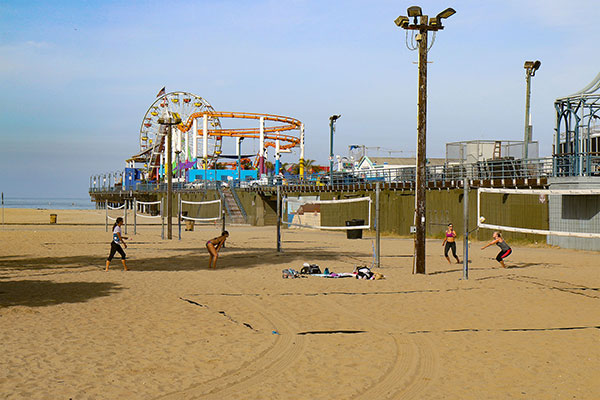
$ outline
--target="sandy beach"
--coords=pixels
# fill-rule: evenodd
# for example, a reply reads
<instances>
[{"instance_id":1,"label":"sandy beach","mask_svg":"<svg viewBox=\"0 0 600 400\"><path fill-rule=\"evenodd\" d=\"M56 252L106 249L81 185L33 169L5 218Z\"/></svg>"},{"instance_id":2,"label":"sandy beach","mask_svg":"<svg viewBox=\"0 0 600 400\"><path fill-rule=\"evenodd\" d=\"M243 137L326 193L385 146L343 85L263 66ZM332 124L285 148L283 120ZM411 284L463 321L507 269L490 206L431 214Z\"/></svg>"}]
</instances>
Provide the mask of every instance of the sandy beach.
<instances>
[{"instance_id":1,"label":"sandy beach","mask_svg":"<svg viewBox=\"0 0 600 400\"><path fill-rule=\"evenodd\" d=\"M484 243L472 242L470 280L462 280L462 265L446 263L440 239L427 241L427 275L412 275L412 239L383 237L381 264L385 280L330 279L318 277L282 279L282 268L300 269L304 261L338 272L351 272L357 264L371 264L373 240L368 234L361 240L347 240L344 232L283 230L283 253L276 253L276 227L227 226L231 235L214 271L207 269L208 256L203 243L219 234L220 226L198 226L179 241L175 224L173 240L161 240L159 225L139 225L135 236L129 220L128 272L124 272L117 256L108 272L103 271L112 235L104 230L104 210L39 210L5 209L5 224L0 229L0 392L5 399L549 399L600 399L600 253L535 246L514 246L505 270L496 267L497 247L479 250ZM59 215L57 225L48 224L51 212ZM462 241L459 236L458 251L462 257Z\"/></svg>"}]
</instances>

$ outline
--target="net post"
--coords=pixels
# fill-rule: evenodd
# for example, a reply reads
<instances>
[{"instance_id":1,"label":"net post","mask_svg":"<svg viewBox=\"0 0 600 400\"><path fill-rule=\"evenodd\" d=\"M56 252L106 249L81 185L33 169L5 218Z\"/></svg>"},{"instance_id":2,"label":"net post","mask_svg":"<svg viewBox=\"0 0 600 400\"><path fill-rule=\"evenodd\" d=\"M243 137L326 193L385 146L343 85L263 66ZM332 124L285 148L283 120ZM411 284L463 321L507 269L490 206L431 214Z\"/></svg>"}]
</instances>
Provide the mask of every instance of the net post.
<instances>
[{"instance_id":1,"label":"net post","mask_svg":"<svg viewBox=\"0 0 600 400\"><path fill-rule=\"evenodd\" d=\"M159 205L160 210L161 222L161 239L164 240L165 227L164 214L163 212L164 210L163 204L164 202L162 197L160 201L160 207Z\"/></svg>"},{"instance_id":2,"label":"net post","mask_svg":"<svg viewBox=\"0 0 600 400\"><path fill-rule=\"evenodd\" d=\"M281 188L278 184L277 189L277 240L276 244L277 252L280 253L281 251L281 207Z\"/></svg>"},{"instance_id":3,"label":"net post","mask_svg":"<svg viewBox=\"0 0 600 400\"><path fill-rule=\"evenodd\" d=\"M108 231L108 200L106 200L105 203L105 229L107 233Z\"/></svg>"},{"instance_id":4,"label":"net post","mask_svg":"<svg viewBox=\"0 0 600 400\"><path fill-rule=\"evenodd\" d=\"M226 215L225 210L221 210L222 220L222 232L226 230Z\"/></svg>"},{"instance_id":5,"label":"net post","mask_svg":"<svg viewBox=\"0 0 600 400\"><path fill-rule=\"evenodd\" d=\"M135 197L133 203L133 207L134 215L133 213L134 219L134 235L136 235L137 231L137 210L137 200Z\"/></svg>"},{"instance_id":6,"label":"net post","mask_svg":"<svg viewBox=\"0 0 600 400\"><path fill-rule=\"evenodd\" d=\"M127 199L125 199L124 204L124 220L125 230L125 234L127 234Z\"/></svg>"},{"instance_id":7,"label":"net post","mask_svg":"<svg viewBox=\"0 0 600 400\"><path fill-rule=\"evenodd\" d=\"M178 214L177 212L178 218L178 240L181 240L181 225L182 211L181 198L181 194L182 193L178 192Z\"/></svg>"},{"instance_id":8,"label":"net post","mask_svg":"<svg viewBox=\"0 0 600 400\"><path fill-rule=\"evenodd\" d=\"M380 269L380 182L376 182L376 196L375 215L376 237L376 267Z\"/></svg>"},{"instance_id":9,"label":"net post","mask_svg":"<svg viewBox=\"0 0 600 400\"><path fill-rule=\"evenodd\" d=\"M463 180L464 193L463 198L464 237L463 254L463 279L468 280L468 258L469 234L468 219L469 207L468 203L469 187L468 179L465 177Z\"/></svg>"}]
</instances>

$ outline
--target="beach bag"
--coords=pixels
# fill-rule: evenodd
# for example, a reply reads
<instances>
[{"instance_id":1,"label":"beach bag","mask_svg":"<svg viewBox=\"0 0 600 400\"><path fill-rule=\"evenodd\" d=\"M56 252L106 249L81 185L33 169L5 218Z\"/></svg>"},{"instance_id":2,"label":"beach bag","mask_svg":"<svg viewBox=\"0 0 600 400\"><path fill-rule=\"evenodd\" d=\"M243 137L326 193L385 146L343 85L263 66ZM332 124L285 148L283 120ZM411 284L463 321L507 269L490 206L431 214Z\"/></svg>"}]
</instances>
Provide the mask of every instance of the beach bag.
<instances>
[{"instance_id":1,"label":"beach bag","mask_svg":"<svg viewBox=\"0 0 600 400\"><path fill-rule=\"evenodd\" d=\"M356 278L359 279L372 279L374 273L370 270L370 268L366 266L359 266L355 269L356 273Z\"/></svg>"},{"instance_id":2,"label":"beach bag","mask_svg":"<svg viewBox=\"0 0 600 400\"><path fill-rule=\"evenodd\" d=\"M301 270L301 274L320 274L322 273L320 268L319 266L315 264L311 264L305 263L302 269Z\"/></svg>"}]
</instances>

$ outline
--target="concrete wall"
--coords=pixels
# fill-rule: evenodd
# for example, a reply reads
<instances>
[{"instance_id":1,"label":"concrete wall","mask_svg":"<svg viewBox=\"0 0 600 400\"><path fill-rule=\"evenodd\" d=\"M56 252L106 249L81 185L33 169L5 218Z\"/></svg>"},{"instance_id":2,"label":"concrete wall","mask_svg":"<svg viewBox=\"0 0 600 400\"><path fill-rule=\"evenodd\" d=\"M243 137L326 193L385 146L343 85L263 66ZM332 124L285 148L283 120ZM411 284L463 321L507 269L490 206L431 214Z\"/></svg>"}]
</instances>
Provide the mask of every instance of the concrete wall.
<instances>
[{"instance_id":1,"label":"concrete wall","mask_svg":"<svg viewBox=\"0 0 600 400\"><path fill-rule=\"evenodd\" d=\"M550 230L561 231L600 233L600 195L552 195L549 196ZM551 189L600 189L600 177L565 177L563 178L552 178L549 183ZM588 250L600 250L600 239L596 239L554 236L548 236L548 244L556 245L565 248Z\"/></svg>"}]
</instances>

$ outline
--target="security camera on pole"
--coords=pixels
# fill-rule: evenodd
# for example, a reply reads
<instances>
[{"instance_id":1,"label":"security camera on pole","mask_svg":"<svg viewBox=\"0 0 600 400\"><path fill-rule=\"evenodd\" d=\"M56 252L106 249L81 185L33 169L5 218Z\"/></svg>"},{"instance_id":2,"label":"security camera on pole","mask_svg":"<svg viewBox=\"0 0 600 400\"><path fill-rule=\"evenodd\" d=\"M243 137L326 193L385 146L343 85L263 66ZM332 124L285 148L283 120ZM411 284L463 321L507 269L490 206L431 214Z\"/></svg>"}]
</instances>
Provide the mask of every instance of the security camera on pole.
<instances>
[{"instance_id":1,"label":"security camera on pole","mask_svg":"<svg viewBox=\"0 0 600 400\"><path fill-rule=\"evenodd\" d=\"M454 9L448 8L430 20L427 15L423 15L420 6L412 6L407 9L408 16L400 16L394 21L397 26L413 33L410 45L408 32L406 41L407 47L411 50L419 50L419 75L418 84L419 88L418 105L418 137L417 142L416 177L415 223L416 227L414 254L414 264L413 273L425 274L425 246L426 230L425 219L426 167L426 116L427 94L427 53L433 44L436 32L443 29L442 20L456 13ZM433 38L430 45L428 45L428 31L433 31ZM410 18L413 18L413 24L410 23Z\"/></svg>"}]
</instances>

